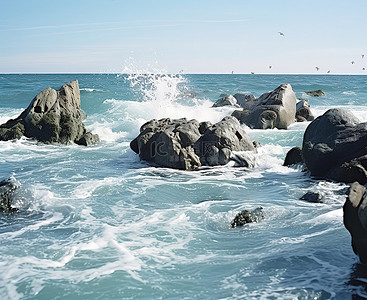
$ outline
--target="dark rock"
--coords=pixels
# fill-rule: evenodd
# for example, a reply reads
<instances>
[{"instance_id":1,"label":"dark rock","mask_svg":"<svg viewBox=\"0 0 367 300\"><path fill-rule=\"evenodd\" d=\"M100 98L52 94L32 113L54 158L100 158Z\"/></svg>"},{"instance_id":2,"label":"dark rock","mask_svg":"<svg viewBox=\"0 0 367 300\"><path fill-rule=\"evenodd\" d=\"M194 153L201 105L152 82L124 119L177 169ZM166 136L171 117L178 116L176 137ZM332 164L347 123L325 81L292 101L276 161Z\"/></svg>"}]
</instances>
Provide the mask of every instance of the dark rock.
<instances>
[{"instance_id":1,"label":"dark rock","mask_svg":"<svg viewBox=\"0 0 367 300\"><path fill-rule=\"evenodd\" d=\"M325 96L326 94L326 93L319 89L317 90L304 92L308 95L315 97Z\"/></svg>"},{"instance_id":2,"label":"dark rock","mask_svg":"<svg viewBox=\"0 0 367 300\"><path fill-rule=\"evenodd\" d=\"M186 119L172 120L170 119L152 120L148 122L141 127L139 136L133 140L130 144L131 149L139 155L141 159L154 163L160 166L186 170L194 170L198 168L202 165L207 165L211 166L227 164L231 159L232 151L256 151L246 132L242 129L238 120L232 117L227 117L212 126L210 122L204 122L200 123L195 120L186 121Z\"/></svg>"},{"instance_id":3,"label":"dark rock","mask_svg":"<svg viewBox=\"0 0 367 300\"><path fill-rule=\"evenodd\" d=\"M237 105L237 100L231 95L227 95L219 99L214 103L212 107L216 107L231 106L235 106L239 107L238 103Z\"/></svg>"},{"instance_id":4,"label":"dark rock","mask_svg":"<svg viewBox=\"0 0 367 300\"><path fill-rule=\"evenodd\" d=\"M39 93L32 101L26 110L21 113L19 117L10 120L4 124L0 125L0 140L5 140L18 139L23 136L29 137L45 143L56 143L67 144L71 142L76 142L81 141L80 144L87 144L99 141L98 136L87 133L82 121L86 118L86 113L80 108L80 93L78 81L72 81L62 86L58 91L48 88Z\"/></svg>"},{"instance_id":5,"label":"dark rock","mask_svg":"<svg viewBox=\"0 0 367 300\"><path fill-rule=\"evenodd\" d=\"M320 193L312 192L308 192L299 199L302 200L313 203L323 203L323 197Z\"/></svg>"},{"instance_id":6,"label":"dark rock","mask_svg":"<svg viewBox=\"0 0 367 300\"><path fill-rule=\"evenodd\" d=\"M11 179L6 179L8 180L4 180L0 181L0 212L12 212L18 210L11 206L12 204L14 191L18 188L18 185Z\"/></svg>"},{"instance_id":7,"label":"dark rock","mask_svg":"<svg viewBox=\"0 0 367 300\"><path fill-rule=\"evenodd\" d=\"M231 223L231 227L233 228L247 224L247 223L258 222L264 218L263 212L263 208L259 207L251 211L247 210L243 210L235 216Z\"/></svg>"},{"instance_id":8,"label":"dark rock","mask_svg":"<svg viewBox=\"0 0 367 300\"><path fill-rule=\"evenodd\" d=\"M208 128L195 144L195 148L200 158L202 164L211 166L218 165L223 165L229 162L230 158L230 151L255 151L253 144L248 135L242 127L237 119L233 117L225 117L224 119Z\"/></svg>"},{"instance_id":9,"label":"dark rock","mask_svg":"<svg viewBox=\"0 0 367 300\"><path fill-rule=\"evenodd\" d=\"M211 125L212 127L212 123L208 121L204 121L206 122L201 122L199 125L199 130L200 134L203 134Z\"/></svg>"},{"instance_id":10,"label":"dark rock","mask_svg":"<svg viewBox=\"0 0 367 300\"><path fill-rule=\"evenodd\" d=\"M367 200L365 196L365 187L361 185L357 182L354 182L349 189L348 196L345 203L343 207L343 221L346 228L350 233L352 240L352 246L354 253L358 255L362 263L367 264Z\"/></svg>"},{"instance_id":11,"label":"dark rock","mask_svg":"<svg viewBox=\"0 0 367 300\"><path fill-rule=\"evenodd\" d=\"M290 150L289 150L285 158L285 160L283 166L288 166L298 164L303 164L302 151L301 147L294 147Z\"/></svg>"},{"instance_id":12,"label":"dark rock","mask_svg":"<svg viewBox=\"0 0 367 300\"><path fill-rule=\"evenodd\" d=\"M237 118L240 122L245 124L252 128L263 129L270 129L274 128L283 129L287 129L288 126L295 121L296 107L296 97L290 84L282 84L273 91L261 95L258 99L249 101L242 112L240 111L236 111L231 115Z\"/></svg>"},{"instance_id":13,"label":"dark rock","mask_svg":"<svg viewBox=\"0 0 367 300\"><path fill-rule=\"evenodd\" d=\"M232 96L237 100L237 104L241 106L243 108L247 110L252 108L252 107L256 105L256 99L254 95L250 94L248 94L236 93L236 94Z\"/></svg>"},{"instance_id":14,"label":"dark rock","mask_svg":"<svg viewBox=\"0 0 367 300\"><path fill-rule=\"evenodd\" d=\"M304 134L302 154L305 163L312 176L346 182L352 182L357 181L363 184L367 183L367 123L360 123L358 119L348 111L340 109L330 109L323 115L315 119L307 128Z\"/></svg>"},{"instance_id":15,"label":"dark rock","mask_svg":"<svg viewBox=\"0 0 367 300\"><path fill-rule=\"evenodd\" d=\"M298 102L297 101L296 110L296 118L297 122L312 121L314 120L314 117L311 111L308 101L303 99Z\"/></svg>"}]
</instances>

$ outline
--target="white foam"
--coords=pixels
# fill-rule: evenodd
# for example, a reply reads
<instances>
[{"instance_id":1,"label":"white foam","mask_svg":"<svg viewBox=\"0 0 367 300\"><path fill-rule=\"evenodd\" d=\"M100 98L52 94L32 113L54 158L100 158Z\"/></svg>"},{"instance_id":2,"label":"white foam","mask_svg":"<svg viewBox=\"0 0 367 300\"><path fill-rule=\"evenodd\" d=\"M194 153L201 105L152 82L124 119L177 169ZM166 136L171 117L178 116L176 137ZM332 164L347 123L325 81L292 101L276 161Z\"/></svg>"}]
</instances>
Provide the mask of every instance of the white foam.
<instances>
[{"instance_id":1,"label":"white foam","mask_svg":"<svg viewBox=\"0 0 367 300\"><path fill-rule=\"evenodd\" d=\"M91 92L97 91L101 91L103 90L91 88L80 88L80 91Z\"/></svg>"}]
</instances>

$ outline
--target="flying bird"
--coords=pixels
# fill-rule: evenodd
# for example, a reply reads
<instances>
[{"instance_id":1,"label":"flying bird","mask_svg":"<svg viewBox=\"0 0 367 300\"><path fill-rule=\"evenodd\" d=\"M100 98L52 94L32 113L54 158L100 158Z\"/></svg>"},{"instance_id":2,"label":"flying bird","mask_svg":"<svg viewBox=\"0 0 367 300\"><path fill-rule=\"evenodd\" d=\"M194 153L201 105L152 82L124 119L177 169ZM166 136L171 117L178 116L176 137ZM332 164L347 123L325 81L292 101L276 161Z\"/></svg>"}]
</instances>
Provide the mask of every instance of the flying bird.
<instances>
[{"instance_id":1,"label":"flying bird","mask_svg":"<svg viewBox=\"0 0 367 300\"><path fill-rule=\"evenodd\" d=\"M363 72L365 69L366 68L362 68Z\"/></svg>"},{"instance_id":2,"label":"flying bird","mask_svg":"<svg viewBox=\"0 0 367 300\"><path fill-rule=\"evenodd\" d=\"M279 36L284 36L286 35L282 32L277 32L281 35Z\"/></svg>"},{"instance_id":3,"label":"flying bird","mask_svg":"<svg viewBox=\"0 0 367 300\"><path fill-rule=\"evenodd\" d=\"M270 69L273 67L270 65L269 68Z\"/></svg>"},{"instance_id":4,"label":"flying bird","mask_svg":"<svg viewBox=\"0 0 367 300\"><path fill-rule=\"evenodd\" d=\"M330 70L328 70L327 73L330 73Z\"/></svg>"},{"instance_id":5,"label":"flying bird","mask_svg":"<svg viewBox=\"0 0 367 300\"><path fill-rule=\"evenodd\" d=\"M360 55L362 56L362 60L363 59L365 55L364 54Z\"/></svg>"},{"instance_id":6,"label":"flying bird","mask_svg":"<svg viewBox=\"0 0 367 300\"><path fill-rule=\"evenodd\" d=\"M316 66L317 67L315 67L318 72L320 68Z\"/></svg>"},{"instance_id":7,"label":"flying bird","mask_svg":"<svg viewBox=\"0 0 367 300\"><path fill-rule=\"evenodd\" d=\"M351 64L354 64L356 62L352 61Z\"/></svg>"}]
</instances>

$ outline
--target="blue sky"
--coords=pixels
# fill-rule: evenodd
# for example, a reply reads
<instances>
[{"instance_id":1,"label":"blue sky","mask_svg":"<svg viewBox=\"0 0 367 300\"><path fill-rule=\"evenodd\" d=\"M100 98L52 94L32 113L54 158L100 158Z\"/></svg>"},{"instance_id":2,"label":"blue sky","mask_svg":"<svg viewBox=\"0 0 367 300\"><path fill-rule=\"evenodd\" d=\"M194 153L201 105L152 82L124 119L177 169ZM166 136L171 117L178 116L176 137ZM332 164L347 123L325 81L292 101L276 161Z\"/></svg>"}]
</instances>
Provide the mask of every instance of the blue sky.
<instances>
[{"instance_id":1,"label":"blue sky","mask_svg":"<svg viewBox=\"0 0 367 300\"><path fill-rule=\"evenodd\" d=\"M169 0L140 1L106 0L65 0L59 1L47 0L0 0L0 73L40 73L105 72L116 72L160 69L174 73L181 71L185 73L272 73L298 73L325 74L329 69L331 74L367 74L367 53L367 0L335 1L316 0L270 1L227 0L223 1L192 0L179 1ZM281 36L278 32L283 32L286 36Z\"/></svg>"}]
</instances>

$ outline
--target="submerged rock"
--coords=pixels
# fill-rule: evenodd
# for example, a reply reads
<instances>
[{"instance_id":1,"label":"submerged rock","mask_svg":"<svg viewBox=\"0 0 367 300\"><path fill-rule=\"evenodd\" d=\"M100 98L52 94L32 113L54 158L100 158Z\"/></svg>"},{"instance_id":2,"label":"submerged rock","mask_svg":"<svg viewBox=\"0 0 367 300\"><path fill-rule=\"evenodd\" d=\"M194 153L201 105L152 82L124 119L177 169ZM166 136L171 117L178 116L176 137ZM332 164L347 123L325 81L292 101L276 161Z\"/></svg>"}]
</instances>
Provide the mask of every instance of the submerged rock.
<instances>
[{"instance_id":1,"label":"submerged rock","mask_svg":"<svg viewBox=\"0 0 367 300\"><path fill-rule=\"evenodd\" d=\"M18 139L24 136L46 143L56 143L67 144L71 142L84 145L89 145L99 141L98 135L94 135L86 131L82 122L87 116L80 106L80 93L78 81L73 81L64 85L57 91L51 88L47 88L39 93L32 101L26 110L25 110L15 119L11 119L4 124L0 125L0 140L5 140Z\"/></svg>"},{"instance_id":2,"label":"submerged rock","mask_svg":"<svg viewBox=\"0 0 367 300\"><path fill-rule=\"evenodd\" d=\"M314 192L308 192L299 199L302 200L313 203L323 203L323 197L320 193Z\"/></svg>"},{"instance_id":3,"label":"submerged rock","mask_svg":"<svg viewBox=\"0 0 367 300\"><path fill-rule=\"evenodd\" d=\"M302 156L306 165L312 176L330 179L343 182L352 182L357 181L362 184L367 184L367 123L360 123L358 119L351 113L345 110L339 109L330 109L321 116L315 119L307 128L304 135L302 150Z\"/></svg>"},{"instance_id":4,"label":"submerged rock","mask_svg":"<svg viewBox=\"0 0 367 300\"><path fill-rule=\"evenodd\" d=\"M285 129L295 121L296 109L296 97L290 84L283 84L274 90L268 93L263 94L257 99L252 98L244 104L245 109L241 111L236 111L231 115L237 118L240 122L245 124L252 128L263 129L273 129L271 128Z\"/></svg>"},{"instance_id":5,"label":"submerged rock","mask_svg":"<svg viewBox=\"0 0 367 300\"><path fill-rule=\"evenodd\" d=\"M236 119L232 117L226 117L221 121L213 125L207 122L200 123L196 120L179 119L175 120L170 119L152 120L148 122L141 127L139 136L133 140L130 144L131 149L139 155L141 159L161 166L185 170L194 170L203 165L207 165L211 166L227 164L231 159L232 151L255 151L255 148L247 134Z\"/></svg>"},{"instance_id":6,"label":"submerged rock","mask_svg":"<svg viewBox=\"0 0 367 300\"><path fill-rule=\"evenodd\" d=\"M14 191L18 188L18 185L11 179L6 179L8 180L4 180L0 181L0 212L11 212L16 210L18 210L12 207L13 195Z\"/></svg>"},{"instance_id":7,"label":"submerged rock","mask_svg":"<svg viewBox=\"0 0 367 300\"><path fill-rule=\"evenodd\" d=\"M311 91L307 91L305 92L306 94L311 96L314 97L319 97L324 96L327 94L320 89L317 90Z\"/></svg>"},{"instance_id":8,"label":"submerged rock","mask_svg":"<svg viewBox=\"0 0 367 300\"><path fill-rule=\"evenodd\" d=\"M348 196L345 203L343 207L343 221L346 228L351 234L352 242L352 247L355 254L358 255L362 263L367 264L367 200L365 196L365 187L357 182L354 182L349 189Z\"/></svg>"},{"instance_id":9,"label":"submerged rock","mask_svg":"<svg viewBox=\"0 0 367 300\"><path fill-rule=\"evenodd\" d=\"M263 211L263 207L259 207L251 211L247 210L243 210L235 216L231 223L231 227L233 228L245 225L245 224L254 222L258 222L264 218Z\"/></svg>"}]
</instances>

